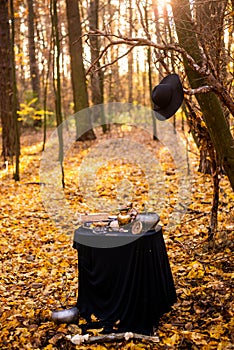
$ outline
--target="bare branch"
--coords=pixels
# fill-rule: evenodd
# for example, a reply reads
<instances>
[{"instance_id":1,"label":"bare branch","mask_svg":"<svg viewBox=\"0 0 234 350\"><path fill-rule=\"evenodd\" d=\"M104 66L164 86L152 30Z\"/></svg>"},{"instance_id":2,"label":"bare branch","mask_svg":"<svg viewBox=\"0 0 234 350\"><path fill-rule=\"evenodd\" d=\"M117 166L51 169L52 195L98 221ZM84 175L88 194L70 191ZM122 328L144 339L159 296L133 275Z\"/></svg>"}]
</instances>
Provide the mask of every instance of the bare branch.
<instances>
[{"instance_id":1,"label":"bare branch","mask_svg":"<svg viewBox=\"0 0 234 350\"><path fill-rule=\"evenodd\" d=\"M104 65L97 69L95 69L95 73L96 72L102 69L112 65L122 58L128 55L130 51L131 52L134 48L136 46L133 46L129 49L123 54L119 56L111 62ZM87 75L89 71L88 69L87 73Z\"/></svg>"},{"instance_id":2,"label":"bare branch","mask_svg":"<svg viewBox=\"0 0 234 350\"><path fill-rule=\"evenodd\" d=\"M95 35L102 36L108 39L110 42L103 50L100 56L100 58L102 57L104 52L106 52L109 47L113 45L120 45L139 46L148 46L153 47L159 50L166 51L175 51L183 55L187 60L193 68L195 70L204 75L209 75L211 71L207 71L204 67L201 68L187 52L177 44L159 44L152 41L151 39L139 37L135 37L131 38L126 36L121 36L114 34L109 34L105 32L99 30L95 30L88 33L85 35ZM93 67L89 67L89 73L92 68ZM119 39L117 40L113 40L113 38Z\"/></svg>"},{"instance_id":3,"label":"bare branch","mask_svg":"<svg viewBox=\"0 0 234 350\"><path fill-rule=\"evenodd\" d=\"M93 63L88 70L87 75L92 70L98 60L102 59L101 58L110 47L116 45L127 45L131 47L127 53L113 61L116 62L120 58L124 56L129 52L135 47L140 46L145 46L152 47L159 50L166 51L174 51L182 55L187 61L190 66L207 80L208 86L204 86L197 89L192 90L187 94L205 93L213 91L218 95L220 99L230 111L233 116L234 114L234 102L231 97L227 89L220 82L212 72L207 66L207 64L198 65L194 59L187 53L187 51L177 44L162 44L156 43L149 38L135 37L130 38L130 37L119 35L113 34L109 34L105 32L99 30L95 30L90 32L86 34L87 36L91 35L95 35L102 36L108 39L109 43L102 51L99 57ZM110 64L104 66L104 67L112 65ZM186 94L188 92L185 90ZM99 68L102 69L103 67Z\"/></svg>"},{"instance_id":4,"label":"bare branch","mask_svg":"<svg viewBox=\"0 0 234 350\"><path fill-rule=\"evenodd\" d=\"M205 85L207 86L202 86L196 89L190 89L188 90L184 89L184 93L188 95L194 95L200 93L207 93L214 90L214 87L212 86Z\"/></svg>"},{"instance_id":5,"label":"bare branch","mask_svg":"<svg viewBox=\"0 0 234 350\"><path fill-rule=\"evenodd\" d=\"M108 44L102 51L99 57L95 60L87 71L86 74L87 75L91 72L94 66L96 65L97 61L99 61L102 56L103 58L104 53L108 51L109 47L113 46L114 45L119 45L119 43L117 40L116 42ZM116 59L109 63L104 65L99 68L94 70L94 72L96 72L102 69L112 65L118 61L120 59L125 56L131 51L133 50L136 45L134 45L122 55L116 58Z\"/></svg>"}]
</instances>

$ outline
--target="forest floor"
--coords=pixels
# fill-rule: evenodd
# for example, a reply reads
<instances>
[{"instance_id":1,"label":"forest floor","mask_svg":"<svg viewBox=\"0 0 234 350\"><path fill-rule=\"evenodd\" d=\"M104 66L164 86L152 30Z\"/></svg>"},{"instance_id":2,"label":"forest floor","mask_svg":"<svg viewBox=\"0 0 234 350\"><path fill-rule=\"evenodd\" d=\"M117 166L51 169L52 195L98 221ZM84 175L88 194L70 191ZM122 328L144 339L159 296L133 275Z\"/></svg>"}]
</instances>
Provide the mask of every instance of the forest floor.
<instances>
[{"instance_id":1,"label":"forest floor","mask_svg":"<svg viewBox=\"0 0 234 350\"><path fill-rule=\"evenodd\" d=\"M22 139L21 164L21 177L19 182L12 181L12 168L0 170L1 192L0 225L0 250L1 254L0 269L0 349L44 349L48 350L67 349L178 349L226 350L234 349L233 278L234 195L227 179L223 175L221 182L218 229L213 247L208 249L207 241L210 211L212 200L212 177L196 172L199 157L191 151L191 201L185 214L179 224L164 232L164 236L178 298L171 311L162 317L156 333L158 340L154 343L144 340L140 341L131 339L98 344L73 345L67 336L80 333L80 323L69 325L63 324L58 325L51 321L51 311L75 306L78 290L77 252L72 248L72 227L65 223L62 231L58 230L43 206L39 174L42 144L42 134L31 130L23 132ZM157 203L147 196L149 190L147 181L139 166L128 161L118 162L111 155L107 166L101 165L95 179L97 192L104 199L111 198L115 206L116 192L116 183L123 187L119 194L123 201L130 198L123 196L124 188L131 182L136 195L134 201L139 208L146 201L151 210ZM140 165L148 161L147 156L149 150L159 159L163 178L159 180L165 184L162 195L158 184L151 192L160 196L163 205L160 209L161 224L166 227L168 223L168 213L172 213L178 190L178 181L175 164L168 153L154 141L134 130L121 130L116 127L112 134L112 140L131 135L132 139L142 144L147 151L140 161ZM88 165L90 150L102 151L102 147L96 147L105 143L105 149L109 148L110 136L98 132L98 140L76 143L65 160L65 195L74 213L83 213L93 209L94 204L88 192L85 198L77 183L77 175L80 165ZM85 171L83 177L83 190L85 187ZM127 174L126 180L121 174ZM99 334L101 330L91 333ZM119 154L125 150L120 149Z\"/></svg>"}]
</instances>

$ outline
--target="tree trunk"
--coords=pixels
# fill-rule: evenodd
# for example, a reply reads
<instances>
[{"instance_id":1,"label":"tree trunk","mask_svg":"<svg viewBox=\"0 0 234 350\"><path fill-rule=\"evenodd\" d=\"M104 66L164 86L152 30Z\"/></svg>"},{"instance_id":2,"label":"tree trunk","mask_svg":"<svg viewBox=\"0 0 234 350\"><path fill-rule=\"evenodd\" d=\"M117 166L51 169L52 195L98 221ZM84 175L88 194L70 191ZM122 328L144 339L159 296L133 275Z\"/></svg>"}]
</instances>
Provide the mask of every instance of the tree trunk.
<instances>
[{"instance_id":1,"label":"tree trunk","mask_svg":"<svg viewBox=\"0 0 234 350\"><path fill-rule=\"evenodd\" d=\"M29 55L30 73L31 83L33 94L33 98L37 98L37 101L32 105L35 109L39 103L40 99L40 86L39 73L36 55L35 39L34 26L34 0L27 0L28 6L28 41ZM41 119L35 119L34 122L34 126L41 126L42 124Z\"/></svg>"},{"instance_id":2,"label":"tree trunk","mask_svg":"<svg viewBox=\"0 0 234 350\"><path fill-rule=\"evenodd\" d=\"M14 110L13 108L14 104L13 97L14 99L13 90L13 72L12 74L13 63L11 47L10 29L9 25L8 10L8 0L2 0L0 3L0 113L2 125L2 155L5 161L8 157L12 158L15 153L15 134L16 134L14 118Z\"/></svg>"},{"instance_id":3,"label":"tree trunk","mask_svg":"<svg viewBox=\"0 0 234 350\"><path fill-rule=\"evenodd\" d=\"M13 64L12 67L12 82L13 92L12 107L12 111L14 120L15 140L15 165L14 174L13 176L15 181L19 181L20 179L19 167L20 161L20 137L18 120L17 109L18 105L17 92L17 86L16 79L15 64ZM12 62L15 62L15 53L14 49L15 37L15 24L14 11L14 7L13 0L10 0L11 25L11 52Z\"/></svg>"},{"instance_id":4,"label":"tree trunk","mask_svg":"<svg viewBox=\"0 0 234 350\"><path fill-rule=\"evenodd\" d=\"M193 105L190 101L186 99L184 105L184 110L189 127L195 143L200 152L200 160L199 164L198 171L207 174L212 174L212 162L211 162L209 149L212 149L212 152L214 152L214 147L208 131L206 127L202 125L200 118L197 118L195 109Z\"/></svg>"},{"instance_id":5,"label":"tree trunk","mask_svg":"<svg viewBox=\"0 0 234 350\"><path fill-rule=\"evenodd\" d=\"M100 66L100 61L99 63L98 59L100 52L99 46L98 37L97 35L90 35L89 38L90 42L91 64L95 62L94 70L95 71L91 73L91 86L92 98L92 102L94 105L98 104L103 103L103 73L100 69L99 71ZM90 31L94 31L98 29L99 27L98 22L99 0L91 0L90 2L89 13L89 27ZM95 72L96 69L99 72Z\"/></svg>"},{"instance_id":6,"label":"tree trunk","mask_svg":"<svg viewBox=\"0 0 234 350\"><path fill-rule=\"evenodd\" d=\"M206 55L212 63L214 72L217 76L226 75L226 69L224 69L226 65L225 58L226 57L224 46L223 24L225 13L225 9L227 5L228 0L223 0L215 1L207 0L205 1L195 0L196 17L197 27L197 33L198 39L202 45L206 52Z\"/></svg>"},{"instance_id":7,"label":"tree trunk","mask_svg":"<svg viewBox=\"0 0 234 350\"><path fill-rule=\"evenodd\" d=\"M220 102L214 92L210 92L205 94L196 94L197 100L201 108L202 114L220 161L229 179L231 185L234 191L234 141L227 121L224 115ZM189 55L193 57L197 64L202 65L202 58L197 39L193 20L192 19L190 8L190 0L174 0L172 3L173 13L176 26L176 29L180 45L186 50ZM185 57L184 62L185 69L191 88L197 88L203 85L207 85L207 81L200 73L196 71L189 65Z\"/></svg>"},{"instance_id":8,"label":"tree trunk","mask_svg":"<svg viewBox=\"0 0 234 350\"><path fill-rule=\"evenodd\" d=\"M44 114L43 123L43 142L42 151L46 150L45 149L46 140L47 134L47 98L48 92L49 78L51 65L52 55L51 50L53 43L53 39L51 35L51 39L49 45L49 55L48 59L47 72L45 72L45 77L43 86L44 88L43 107Z\"/></svg>"},{"instance_id":9,"label":"tree trunk","mask_svg":"<svg viewBox=\"0 0 234 350\"><path fill-rule=\"evenodd\" d=\"M131 50L128 55L128 103L133 103L133 53ZM133 31L132 16L133 18L132 4L132 0L129 0L129 37L132 38Z\"/></svg>"},{"instance_id":10,"label":"tree trunk","mask_svg":"<svg viewBox=\"0 0 234 350\"><path fill-rule=\"evenodd\" d=\"M63 143L63 138L62 127L58 127L62 124L62 118L61 95L61 91L60 68L60 40L58 28L58 24L57 5L58 0L52 0L51 7L52 30L52 35L54 42L54 52L55 54L53 64L53 83L55 96L56 118L57 127L59 143L59 160L61 168L62 180L62 184L63 188L65 187L63 162L64 158Z\"/></svg>"},{"instance_id":11,"label":"tree trunk","mask_svg":"<svg viewBox=\"0 0 234 350\"><path fill-rule=\"evenodd\" d=\"M77 112L88 107L89 106L88 99L88 95L86 82L85 71L83 61L83 56L82 37L81 39L82 34L80 16L77 0L66 0L67 18L68 23L69 45L71 61L71 71L73 92L74 106L74 112ZM86 125L78 125L79 121L78 119L77 128L77 139L82 141L87 140L91 140L96 138L93 130L91 124L91 120L87 120ZM80 135L81 134L80 130L86 130L88 125L89 130Z\"/></svg>"},{"instance_id":12,"label":"tree trunk","mask_svg":"<svg viewBox=\"0 0 234 350\"><path fill-rule=\"evenodd\" d=\"M98 36L94 35L90 35L89 38L90 42L91 64L95 64L93 63L96 62L91 73L91 87L92 101L93 105L103 104L104 100L103 95L104 91L103 90L103 84L104 74L100 67L100 62L98 59L100 53L99 44L99 40ZM91 0L89 10L89 27L90 31L96 31L99 27L98 19L99 17L99 0ZM102 108L100 110L100 116L102 123L102 128L104 133L110 128L106 124L104 112Z\"/></svg>"}]
</instances>

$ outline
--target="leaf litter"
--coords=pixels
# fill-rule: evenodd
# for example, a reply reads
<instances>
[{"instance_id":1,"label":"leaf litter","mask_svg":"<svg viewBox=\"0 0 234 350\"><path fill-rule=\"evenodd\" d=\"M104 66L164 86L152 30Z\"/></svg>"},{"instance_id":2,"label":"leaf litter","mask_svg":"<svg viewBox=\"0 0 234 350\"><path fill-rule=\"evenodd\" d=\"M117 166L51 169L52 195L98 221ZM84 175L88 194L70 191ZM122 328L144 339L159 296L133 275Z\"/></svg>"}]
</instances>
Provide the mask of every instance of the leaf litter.
<instances>
[{"instance_id":1,"label":"leaf litter","mask_svg":"<svg viewBox=\"0 0 234 350\"><path fill-rule=\"evenodd\" d=\"M15 183L12 179L11 167L7 173L1 170L0 247L1 256L0 267L0 349L7 349L141 349L197 349L208 350L212 349L227 350L234 348L233 343L233 267L234 195L226 178L222 176L219 213L219 224L213 249L208 249L207 240L212 194L212 182L210 176L196 172L197 158L193 155L191 162L193 173L191 190L192 200L181 223L170 230L165 230L164 235L178 298L171 311L162 317L156 333L160 341L154 344L132 340L100 344L75 346L66 336L80 334L82 318L77 325L56 324L51 321L51 310L75 306L78 290L77 252L72 248L72 224L59 231L44 209L40 193L39 176L42 142L42 135L25 133L22 138L23 142L21 158L21 182ZM127 197L118 198L118 185L124 187L119 193L124 193L126 186L132 185L132 197L140 210L146 201L148 206L153 209L158 205L158 198L147 197L149 190L149 183L142 168L128 158L123 157L119 160L115 158L99 167L95 179L93 195L100 196L114 205ZM148 135L139 135L135 129L123 135L142 144L159 159L160 166L156 194L165 200L160 208L161 223L166 227L168 220L168 213L172 213L178 190L178 182L175 166L167 150L161 148L156 141L151 141ZM84 196L82 188L77 181L77 174L81 165L93 149L102 150L96 145L108 141L108 136L98 133L98 140L76 143L65 161L65 196L74 213L91 211L95 211L95 203L92 203L92 196ZM123 133L119 134L117 126L113 136L122 137ZM160 194L160 183L165 186Z\"/></svg>"}]
</instances>

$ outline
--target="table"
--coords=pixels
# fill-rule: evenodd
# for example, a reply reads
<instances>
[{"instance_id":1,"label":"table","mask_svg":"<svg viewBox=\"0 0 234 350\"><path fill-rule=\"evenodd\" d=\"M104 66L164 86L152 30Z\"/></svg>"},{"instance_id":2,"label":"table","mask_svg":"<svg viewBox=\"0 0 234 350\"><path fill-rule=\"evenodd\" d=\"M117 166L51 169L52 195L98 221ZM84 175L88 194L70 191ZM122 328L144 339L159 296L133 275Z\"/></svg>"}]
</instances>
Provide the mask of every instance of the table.
<instances>
[{"instance_id":1,"label":"table","mask_svg":"<svg viewBox=\"0 0 234 350\"><path fill-rule=\"evenodd\" d=\"M75 231L74 242L74 247L78 252L78 264L79 278L77 306L81 316L87 320L86 328L99 328L104 327L103 333L120 332L130 331L143 334L152 334L154 327L157 327L160 317L165 313L170 311L171 307L176 301L176 294L161 227L157 226L155 230L149 231L127 244L110 248L103 248L84 245L81 239L85 237L84 242L87 242L87 237L92 238L92 233L88 230L84 228L80 228ZM91 315L96 315L98 322L91 321ZM112 239L111 235L107 237L107 247ZM115 235L113 239L118 239Z\"/></svg>"}]
</instances>

